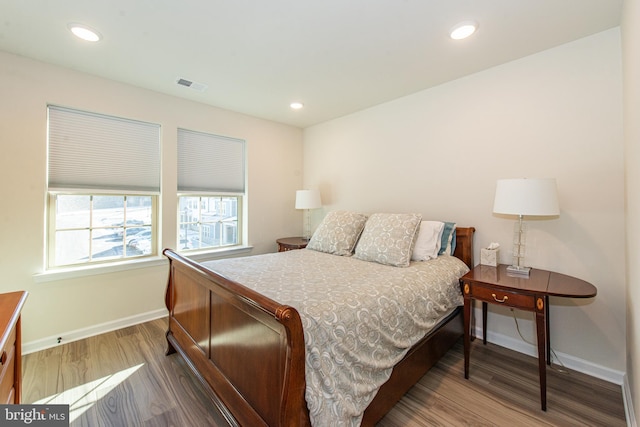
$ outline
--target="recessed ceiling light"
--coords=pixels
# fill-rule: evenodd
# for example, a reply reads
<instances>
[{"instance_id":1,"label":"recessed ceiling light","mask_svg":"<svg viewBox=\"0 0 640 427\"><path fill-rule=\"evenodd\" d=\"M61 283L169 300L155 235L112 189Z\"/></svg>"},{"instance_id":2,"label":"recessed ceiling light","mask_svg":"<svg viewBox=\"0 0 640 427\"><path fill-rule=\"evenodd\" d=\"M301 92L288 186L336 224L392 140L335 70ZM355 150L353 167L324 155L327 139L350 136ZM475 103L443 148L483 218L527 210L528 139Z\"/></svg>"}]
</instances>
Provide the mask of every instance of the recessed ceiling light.
<instances>
[{"instance_id":1,"label":"recessed ceiling light","mask_svg":"<svg viewBox=\"0 0 640 427\"><path fill-rule=\"evenodd\" d=\"M101 39L101 35L96 31L86 26L81 24L72 23L68 25L69 29L74 35L83 40L91 42L96 42Z\"/></svg>"},{"instance_id":2,"label":"recessed ceiling light","mask_svg":"<svg viewBox=\"0 0 640 427\"><path fill-rule=\"evenodd\" d=\"M290 105L291 108L296 110L301 109L304 107L304 106L305 105L300 102L292 102Z\"/></svg>"},{"instance_id":3,"label":"recessed ceiling light","mask_svg":"<svg viewBox=\"0 0 640 427\"><path fill-rule=\"evenodd\" d=\"M453 28L450 33L450 37L453 39L458 40L466 38L472 35L476 31L478 26L476 22L470 21L466 21L460 23Z\"/></svg>"}]
</instances>

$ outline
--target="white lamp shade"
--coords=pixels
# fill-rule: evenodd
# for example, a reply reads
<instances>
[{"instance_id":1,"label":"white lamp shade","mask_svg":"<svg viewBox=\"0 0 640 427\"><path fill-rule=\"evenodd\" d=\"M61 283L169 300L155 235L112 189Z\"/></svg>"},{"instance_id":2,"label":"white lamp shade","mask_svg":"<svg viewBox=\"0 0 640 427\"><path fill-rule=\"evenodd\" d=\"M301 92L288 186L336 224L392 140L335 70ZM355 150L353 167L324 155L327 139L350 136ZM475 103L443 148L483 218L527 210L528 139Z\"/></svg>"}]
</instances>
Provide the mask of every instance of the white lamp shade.
<instances>
[{"instance_id":1,"label":"white lamp shade","mask_svg":"<svg viewBox=\"0 0 640 427\"><path fill-rule=\"evenodd\" d=\"M497 181L493 212L499 214L538 216L552 216L559 215L560 211L558 202L556 180L549 178L544 178L540 179L502 179Z\"/></svg>"},{"instance_id":2,"label":"white lamp shade","mask_svg":"<svg viewBox=\"0 0 640 427\"><path fill-rule=\"evenodd\" d=\"M318 190L297 190L296 193L295 209L315 209L321 207L321 201L320 194Z\"/></svg>"}]
</instances>

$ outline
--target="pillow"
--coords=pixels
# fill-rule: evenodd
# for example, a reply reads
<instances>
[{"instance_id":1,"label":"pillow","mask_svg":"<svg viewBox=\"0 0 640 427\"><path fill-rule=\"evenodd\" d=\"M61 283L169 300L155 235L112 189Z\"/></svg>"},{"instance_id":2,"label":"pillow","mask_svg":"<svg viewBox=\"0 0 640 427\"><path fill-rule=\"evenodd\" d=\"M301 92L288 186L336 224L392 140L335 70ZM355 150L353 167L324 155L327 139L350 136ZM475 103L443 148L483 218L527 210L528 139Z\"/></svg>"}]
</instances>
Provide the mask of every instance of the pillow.
<instances>
[{"instance_id":1,"label":"pillow","mask_svg":"<svg viewBox=\"0 0 640 427\"><path fill-rule=\"evenodd\" d=\"M320 224L310 240L306 248L321 252L343 256L351 256L355 247L358 238L362 232L365 223L367 219L366 215L353 212L343 211L334 211L328 213Z\"/></svg>"},{"instance_id":2,"label":"pillow","mask_svg":"<svg viewBox=\"0 0 640 427\"><path fill-rule=\"evenodd\" d=\"M450 222L444 222L444 228L443 233L441 239L441 246L438 255L446 254L451 255L455 252L456 238L456 223Z\"/></svg>"},{"instance_id":3,"label":"pillow","mask_svg":"<svg viewBox=\"0 0 640 427\"><path fill-rule=\"evenodd\" d=\"M438 221L422 221L419 228L412 255L411 260L416 261L424 261L436 258L438 255L441 245L441 240L444 229L444 222Z\"/></svg>"},{"instance_id":4,"label":"pillow","mask_svg":"<svg viewBox=\"0 0 640 427\"><path fill-rule=\"evenodd\" d=\"M457 239L456 227L455 226L452 235L451 246L450 251L450 255L454 255L456 247L457 242L456 238Z\"/></svg>"},{"instance_id":5,"label":"pillow","mask_svg":"<svg viewBox=\"0 0 640 427\"><path fill-rule=\"evenodd\" d=\"M416 234L421 222L421 214L393 214L377 213L371 215L367 221L355 251L355 257L362 260L376 262L381 264L402 267L409 266Z\"/></svg>"}]
</instances>

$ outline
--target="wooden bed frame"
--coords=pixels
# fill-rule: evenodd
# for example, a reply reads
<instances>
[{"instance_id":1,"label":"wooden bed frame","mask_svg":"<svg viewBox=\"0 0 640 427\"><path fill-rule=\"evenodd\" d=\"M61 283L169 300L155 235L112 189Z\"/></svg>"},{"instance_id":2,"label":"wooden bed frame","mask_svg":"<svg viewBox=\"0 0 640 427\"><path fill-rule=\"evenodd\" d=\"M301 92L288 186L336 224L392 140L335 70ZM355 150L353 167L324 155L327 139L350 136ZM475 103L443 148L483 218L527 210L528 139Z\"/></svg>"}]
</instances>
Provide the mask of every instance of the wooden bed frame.
<instances>
[{"instance_id":1,"label":"wooden bed frame","mask_svg":"<svg viewBox=\"0 0 640 427\"><path fill-rule=\"evenodd\" d=\"M204 386L216 406L232 426L310 426L305 397L305 346L300 316L294 308L280 304L238 283L229 280L166 248L163 252L170 262L169 279L165 299L169 314L167 354L178 352ZM390 379L381 388L364 414L362 426L375 425L395 404L449 349L463 334L462 312L459 307L438 327L412 348L394 369ZM473 267L473 227L457 229L457 242L455 256L464 261L469 267Z\"/></svg>"}]
</instances>

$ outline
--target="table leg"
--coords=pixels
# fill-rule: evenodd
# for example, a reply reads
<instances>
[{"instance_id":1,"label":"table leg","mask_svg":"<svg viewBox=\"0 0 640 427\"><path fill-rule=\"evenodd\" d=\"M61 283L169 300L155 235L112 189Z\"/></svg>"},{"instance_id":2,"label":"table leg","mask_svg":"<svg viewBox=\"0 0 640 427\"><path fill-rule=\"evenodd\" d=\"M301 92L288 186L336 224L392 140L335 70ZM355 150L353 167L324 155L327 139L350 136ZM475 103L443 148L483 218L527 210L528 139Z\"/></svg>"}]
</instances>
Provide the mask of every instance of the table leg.
<instances>
[{"instance_id":1,"label":"table leg","mask_svg":"<svg viewBox=\"0 0 640 427\"><path fill-rule=\"evenodd\" d=\"M550 308L549 301L549 297L547 294L545 297L545 304L546 326L546 355L547 365L551 365L552 361L551 360L551 355L550 332L550 325L549 306Z\"/></svg>"},{"instance_id":2,"label":"table leg","mask_svg":"<svg viewBox=\"0 0 640 427\"><path fill-rule=\"evenodd\" d=\"M482 307L483 327L483 344L486 345L487 341L487 315L488 303L486 302L482 302Z\"/></svg>"},{"instance_id":3,"label":"table leg","mask_svg":"<svg viewBox=\"0 0 640 427\"><path fill-rule=\"evenodd\" d=\"M476 325L475 300L471 300L470 303L471 307L470 312L470 342L471 342L475 341L476 335L475 337Z\"/></svg>"},{"instance_id":4,"label":"table leg","mask_svg":"<svg viewBox=\"0 0 640 427\"><path fill-rule=\"evenodd\" d=\"M469 368L470 346L470 336L471 312L472 300L466 296L464 299L464 315L463 313L464 319L464 371L465 379L469 379Z\"/></svg>"},{"instance_id":5,"label":"table leg","mask_svg":"<svg viewBox=\"0 0 640 427\"><path fill-rule=\"evenodd\" d=\"M547 323L546 313L547 313L545 301L543 297L536 297L536 324L538 347L538 359L540 383L541 409L546 412L546 362L545 358L546 354L547 333Z\"/></svg>"}]
</instances>

